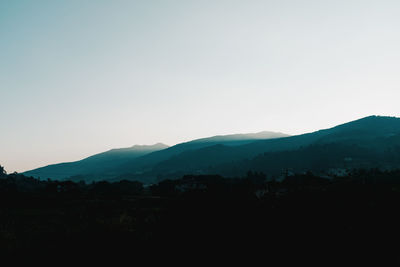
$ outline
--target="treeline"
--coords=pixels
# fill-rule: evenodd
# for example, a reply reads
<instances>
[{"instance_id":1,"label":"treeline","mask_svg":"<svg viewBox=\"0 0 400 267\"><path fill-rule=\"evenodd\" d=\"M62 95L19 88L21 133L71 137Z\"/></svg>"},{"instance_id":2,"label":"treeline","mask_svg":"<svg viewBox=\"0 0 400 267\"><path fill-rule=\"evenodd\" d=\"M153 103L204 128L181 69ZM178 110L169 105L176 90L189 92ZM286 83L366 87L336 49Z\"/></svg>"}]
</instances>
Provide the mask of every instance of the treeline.
<instances>
[{"instance_id":1,"label":"treeline","mask_svg":"<svg viewBox=\"0 0 400 267\"><path fill-rule=\"evenodd\" d=\"M388 190L400 190L400 170L382 171L378 169L347 171L347 175L329 177L317 175L310 172L299 174L287 173L282 181L269 180L264 173L249 171L246 176L239 178L229 178L218 175L186 175L179 179L168 179L152 185L145 185L139 181L123 180L115 182L102 181L86 183L85 181L73 182L74 181L42 180L31 177L27 177L18 173L7 174L0 165L0 191L4 197L8 194L21 193L41 195L65 196L69 194L74 197L79 196L112 196L116 197L131 196L153 196L157 197L170 196L176 196L193 193L206 195L215 194L247 194L260 199L263 196L286 192L296 192L340 190L371 187L376 190L384 188Z\"/></svg>"},{"instance_id":2,"label":"treeline","mask_svg":"<svg viewBox=\"0 0 400 267\"><path fill-rule=\"evenodd\" d=\"M301 174L289 174L281 181L269 181L264 173L250 172L243 178L225 178L218 175L188 175L176 180L166 180L154 185L145 185L133 181L83 183L77 182L41 181L18 174L1 174L0 185L0 248L2 252L15 253L30 251L53 253L71 251L84 253L95 252L98 258L102 253L114 255L125 253L134 257L145 251L154 253L167 252L176 257L184 253L196 257L207 257L214 253L232 258L250 252L266 261L291 262L317 261L322 264L330 262L359 264L364 263L381 264L399 262L396 242L400 237L400 220L398 214L400 207L400 171L356 170L343 177L324 178L310 172Z\"/></svg>"}]
</instances>

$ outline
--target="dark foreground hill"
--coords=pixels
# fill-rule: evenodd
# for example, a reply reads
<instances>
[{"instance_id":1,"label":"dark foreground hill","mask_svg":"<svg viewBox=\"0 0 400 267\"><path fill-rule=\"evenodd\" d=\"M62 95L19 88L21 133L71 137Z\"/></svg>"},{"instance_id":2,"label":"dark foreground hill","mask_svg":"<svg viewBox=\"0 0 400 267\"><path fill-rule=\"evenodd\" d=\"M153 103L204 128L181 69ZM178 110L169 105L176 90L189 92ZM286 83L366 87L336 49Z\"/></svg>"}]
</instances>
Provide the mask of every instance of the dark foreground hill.
<instances>
[{"instance_id":1,"label":"dark foreground hill","mask_svg":"<svg viewBox=\"0 0 400 267\"><path fill-rule=\"evenodd\" d=\"M144 256L147 263L157 260L165 262L207 262L219 260L225 262L243 260L247 263L284 264L352 265L371 264L377 266L400 263L397 244L400 235L398 211L400 207L400 171L383 172L372 170L351 172L348 176L326 179L309 173L288 176L281 182L271 181L267 182L262 174L250 173L245 177L232 179L219 176L186 176L181 179L167 180L148 188L137 182L122 181L114 183L98 182L90 184L52 181L41 181L16 174L9 175L1 174L0 181L0 252L2 256L13 254L15 260L21 257L31 259L31 254L46 260L57 254L56 262L68 260L81 261L82 256L88 257L92 263L109 256L114 262L122 258L136 262Z\"/></svg>"}]
</instances>

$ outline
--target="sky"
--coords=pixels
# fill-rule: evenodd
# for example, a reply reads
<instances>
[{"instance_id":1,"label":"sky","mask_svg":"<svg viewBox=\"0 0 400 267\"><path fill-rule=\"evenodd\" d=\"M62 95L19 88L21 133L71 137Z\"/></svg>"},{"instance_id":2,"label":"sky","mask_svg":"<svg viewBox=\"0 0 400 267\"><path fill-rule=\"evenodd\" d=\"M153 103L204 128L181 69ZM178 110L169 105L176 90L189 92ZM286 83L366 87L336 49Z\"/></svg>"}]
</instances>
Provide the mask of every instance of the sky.
<instances>
[{"instance_id":1,"label":"sky","mask_svg":"<svg viewBox=\"0 0 400 267\"><path fill-rule=\"evenodd\" d=\"M146 0L140 1L106 0L0 0L0 163L9 172L20 172L54 163L78 160L109 149L161 142L171 145L197 138L223 134L257 132L266 130L297 134L330 127L369 115L400 116L400 1L396 0L245 0Z\"/></svg>"}]
</instances>

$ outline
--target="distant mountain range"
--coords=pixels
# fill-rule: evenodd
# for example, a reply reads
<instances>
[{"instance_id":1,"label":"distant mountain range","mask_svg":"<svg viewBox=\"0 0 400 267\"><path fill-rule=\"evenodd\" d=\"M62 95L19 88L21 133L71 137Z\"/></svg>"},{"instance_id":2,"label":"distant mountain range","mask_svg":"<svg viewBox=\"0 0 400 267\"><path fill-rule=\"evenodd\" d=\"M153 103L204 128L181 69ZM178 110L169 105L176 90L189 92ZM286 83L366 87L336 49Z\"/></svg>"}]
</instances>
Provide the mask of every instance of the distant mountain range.
<instances>
[{"instance_id":1,"label":"distant mountain range","mask_svg":"<svg viewBox=\"0 0 400 267\"><path fill-rule=\"evenodd\" d=\"M393 117L370 116L365 118L324 130L295 136L289 136L281 133L265 132L254 134L246 134L219 136L195 140L170 147L160 144L152 146L134 147L128 149L114 150L99 154L77 162L52 165L24 173L30 176L45 178L81 180L89 181L98 180L119 180L123 179L138 180L146 183L150 183L169 178L179 178L185 174L218 174L228 176L243 176L249 171L263 172L270 177L278 177L284 173L312 171L320 173L334 173L344 169L359 168L374 168L389 169L400 168L400 119Z\"/></svg>"},{"instance_id":2,"label":"distant mountain range","mask_svg":"<svg viewBox=\"0 0 400 267\"><path fill-rule=\"evenodd\" d=\"M63 180L67 179L92 181L95 180L103 180L132 178L132 170L136 174L141 173L150 166L186 151L199 149L205 147L219 144L223 144L227 146L237 146L250 143L259 140L287 137L288 135L281 133L269 132L265 131L258 133L242 134L222 135L199 139L169 147L167 145L160 143L148 146L144 145L135 145L128 148L114 149L98 154L91 156L80 161L56 164L51 165L25 172L24 174L30 176L43 179L49 179Z\"/></svg>"},{"instance_id":3,"label":"distant mountain range","mask_svg":"<svg viewBox=\"0 0 400 267\"><path fill-rule=\"evenodd\" d=\"M79 161L51 165L26 172L24 174L35 177L56 179L61 180L79 175L90 176L101 176L106 173L110 173L121 164L127 163L137 158L153 152L162 150L168 148L168 146L161 143L147 146L145 145L137 145L127 148L114 149L94 155Z\"/></svg>"}]
</instances>

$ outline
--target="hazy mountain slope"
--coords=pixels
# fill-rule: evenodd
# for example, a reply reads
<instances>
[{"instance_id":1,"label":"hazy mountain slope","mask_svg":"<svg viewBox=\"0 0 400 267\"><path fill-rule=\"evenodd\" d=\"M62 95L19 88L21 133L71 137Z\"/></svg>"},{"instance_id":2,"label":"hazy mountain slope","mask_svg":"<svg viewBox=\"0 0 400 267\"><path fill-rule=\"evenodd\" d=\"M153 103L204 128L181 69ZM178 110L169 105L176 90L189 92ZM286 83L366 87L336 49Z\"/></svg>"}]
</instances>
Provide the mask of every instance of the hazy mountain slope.
<instances>
[{"instance_id":1,"label":"hazy mountain slope","mask_svg":"<svg viewBox=\"0 0 400 267\"><path fill-rule=\"evenodd\" d=\"M161 144L157 144L153 146L135 146L131 148L115 149L95 155L80 161L68 163L64 163L52 165L26 172L25 174L36 177L58 179L64 179L79 176L74 178L76 181L82 179L87 181L116 178L118 179L129 178L133 174L148 172L157 163L184 152L218 144L224 144L228 146L236 146L250 143L259 140L270 138L279 138L289 136L285 134L272 132L259 132L261 133L240 134L236 134L198 139L188 142L179 144L169 148L165 145Z\"/></svg>"},{"instance_id":2,"label":"hazy mountain slope","mask_svg":"<svg viewBox=\"0 0 400 267\"><path fill-rule=\"evenodd\" d=\"M43 178L62 179L78 175L101 175L110 176L113 172L114 169L125 162L129 162L141 156L167 148L168 146L162 143L158 143L150 146L144 146L136 145L129 148L114 149L94 155L79 161L73 162L56 164L47 166L26 172L23 174L30 176Z\"/></svg>"},{"instance_id":3,"label":"hazy mountain slope","mask_svg":"<svg viewBox=\"0 0 400 267\"><path fill-rule=\"evenodd\" d=\"M371 116L362 119L337 126L332 128L295 136L288 136L278 133L263 132L256 134L250 134L219 136L195 140L163 149L159 146L154 152L146 150L131 155L129 150L112 150L78 162L53 165L28 172L27 175L55 178L59 179L77 175L82 175L75 179L96 180L104 179L113 180L128 179L149 182L167 178L179 178L181 174L198 173L215 173L235 176L244 174L249 170L257 170L272 174L280 173L284 169L291 169L299 171L310 169L320 170L330 168L355 167L374 167L391 168L400 165L400 118Z\"/></svg>"},{"instance_id":4,"label":"hazy mountain slope","mask_svg":"<svg viewBox=\"0 0 400 267\"><path fill-rule=\"evenodd\" d=\"M331 143L318 143L310 145L294 150L289 151L267 152L259 155L253 159L231 163L217 165L210 172L224 173L225 175L242 174L246 172L246 170L259 171L276 176L281 174L286 170L298 173L304 172L310 170L325 173L333 171L336 169L357 169L361 168L368 169L372 168L389 169L395 169L400 168L400 133L395 136L374 138L374 139L354 142L349 140L336 141Z\"/></svg>"},{"instance_id":5,"label":"hazy mountain slope","mask_svg":"<svg viewBox=\"0 0 400 267\"><path fill-rule=\"evenodd\" d=\"M400 119L393 117L371 116L364 118L337 126L332 128L318 131L311 133L299 135L277 140L268 140L251 143L240 148L244 151L249 150L259 150L263 152L268 152L290 150L296 149L305 146L316 143L328 143L338 141L344 141L356 143L365 140L370 140L378 137L382 137L394 135L400 132Z\"/></svg>"},{"instance_id":6,"label":"hazy mountain slope","mask_svg":"<svg viewBox=\"0 0 400 267\"><path fill-rule=\"evenodd\" d=\"M318 160L325 152L335 163L331 167L343 167L343 164L336 164L339 159L343 161L343 155L352 156L357 156L368 151L369 156L367 161L364 161L364 165L372 164L374 159L383 161L378 165L388 165L392 166L396 163L389 163L385 151L398 145L397 139L400 133L400 118L372 116L317 132L295 136L277 139L258 141L234 147L230 147L222 145L209 147L185 152L170 158L155 165L150 175L159 177L161 174L186 173L194 172L201 173L238 174L254 168L265 171L275 169L290 168L291 164L289 159L294 157L298 166L304 165L303 169L313 166L318 166ZM258 163L252 162L255 157L265 153L269 154L261 163L259 158ZM314 163L310 165L309 157L315 158ZM342 150L334 150L337 146ZM326 163L329 157L325 157ZM273 169L267 166L275 166ZM323 146L330 143L330 146ZM262 164L267 167L260 167ZM397 150L392 153L397 154ZM313 144L314 149L310 148Z\"/></svg>"},{"instance_id":7,"label":"hazy mountain slope","mask_svg":"<svg viewBox=\"0 0 400 267\"><path fill-rule=\"evenodd\" d=\"M258 133L242 134L222 135L199 139L175 145L163 150L152 153L136 159L134 161L120 165L119 168L122 173L140 173L150 171L154 165L165 160L167 160L184 152L194 151L200 149L217 145L223 145L228 147L239 146L261 140L267 140L288 137L289 135L277 132L272 132L265 131Z\"/></svg>"},{"instance_id":8,"label":"hazy mountain slope","mask_svg":"<svg viewBox=\"0 0 400 267\"><path fill-rule=\"evenodd\" d=\"M255 140L262 140L273 139L277 138L288 137L289 135L282 133L278 132L262 131L264 132L255 133L241 134L221 135L213 136L213 137L197 139L186 143L182 143L181 145L197 144L202 143L208 144L213 143L217 144L233 145L233 146L242 144L249 143Z\"/></svg>"}]
</instances>

